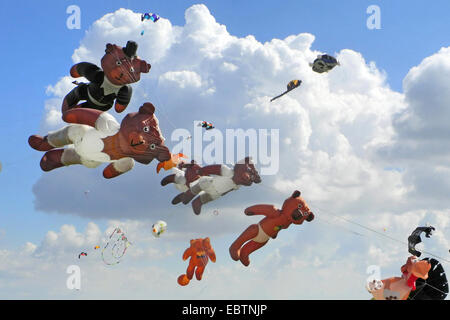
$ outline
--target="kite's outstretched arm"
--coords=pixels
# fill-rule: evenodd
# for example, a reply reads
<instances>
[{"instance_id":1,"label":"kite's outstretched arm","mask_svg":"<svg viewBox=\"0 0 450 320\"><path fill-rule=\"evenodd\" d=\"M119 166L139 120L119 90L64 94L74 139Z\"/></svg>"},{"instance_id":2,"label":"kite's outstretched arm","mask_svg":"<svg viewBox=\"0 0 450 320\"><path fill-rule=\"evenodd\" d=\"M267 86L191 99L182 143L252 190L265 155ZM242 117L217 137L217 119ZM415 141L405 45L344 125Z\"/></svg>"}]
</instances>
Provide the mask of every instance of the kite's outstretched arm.
<instances>
[{"instance_id":1,"label":"kite's outstretched arm","mask_svg":"<svg viewBox=\"0 0 450 320\"><path fill-rule=\"evenodd\" d=\"M187 248L183 254L183 255L182 259L185 260L189 258L189 257L193 255L193 252L192 247L188 247L190 248Z\"/></svg>"},{"instance_id":2,"label":"kite's outstretched arm","mask_svg":"<svg viewBox=\"0 0 450 320\"><path fill-rule=\"evenodd\" d=\"M263 215L267 217L272 218L278 216L279 214L278 210L272 205L264 204L258 204L260 205L256 205L246 208L244 212L244 213L249 216L258 215Z\"/></svg>"}]
</instances>

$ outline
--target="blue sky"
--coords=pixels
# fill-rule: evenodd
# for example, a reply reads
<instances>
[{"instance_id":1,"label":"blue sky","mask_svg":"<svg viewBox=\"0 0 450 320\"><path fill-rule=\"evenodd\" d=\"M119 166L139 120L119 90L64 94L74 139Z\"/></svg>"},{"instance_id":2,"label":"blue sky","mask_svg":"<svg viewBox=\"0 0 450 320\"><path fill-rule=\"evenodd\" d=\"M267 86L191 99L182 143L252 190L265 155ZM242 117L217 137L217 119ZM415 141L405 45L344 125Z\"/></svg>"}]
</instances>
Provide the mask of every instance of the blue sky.
<instances>
[{"instance_id":1,"label":"blue sky","mask_svg":"<svg viewBox=\"0 0 450 320\"><path fill-rule=\"evenodd\" d=\"M38 164L41 155L27 145L28 136L39 131L44 110L44 103L47 97L45 90L48 85L56 83L60 78L67 75L72 64L71 56L92 23L104 15L124 6L136 12L155 12L167 19L174 25L184 25L185 10L194 4L204 3L219 23L225 25L229 33L238 37L254 35L257 40L264 43L275 38L283 39L290 35L308 32L316 37L312 49L333 54L347 48L360 52L367 61L374 61L379 69L386 72L388 85L395 91L402 92L402 81L412 66L417 65L426 57L449 45L448 40L450 2L446 0L427 2L418 0L406 1L347 0L343 1L324 0L320 1L298 0L271 1L267 0L229 1L148 1L126 0L92 1L2 1L0 5L0 17L3 46L0 54L4 63L2 70L6 76L1 78L3 112L0 127L3 139L0 156L3 167L0 177L1 188L0 199L0 230L6 230L6 236L0 238L0 248L15 248L27 241L38 242L49 229L58 229L63 223L70 223L82 229L91 220L72 215L61 215L44 212L38 212L34 209L32 187L42 174ZM381 30L369 30L366 26L366 8L373 3L381 7ZM73 3L81 8L81 30L67 30L66 25L66 8ZM105 221L97 220L98 225L105 226Z\"/></svg>"}]
</instances>

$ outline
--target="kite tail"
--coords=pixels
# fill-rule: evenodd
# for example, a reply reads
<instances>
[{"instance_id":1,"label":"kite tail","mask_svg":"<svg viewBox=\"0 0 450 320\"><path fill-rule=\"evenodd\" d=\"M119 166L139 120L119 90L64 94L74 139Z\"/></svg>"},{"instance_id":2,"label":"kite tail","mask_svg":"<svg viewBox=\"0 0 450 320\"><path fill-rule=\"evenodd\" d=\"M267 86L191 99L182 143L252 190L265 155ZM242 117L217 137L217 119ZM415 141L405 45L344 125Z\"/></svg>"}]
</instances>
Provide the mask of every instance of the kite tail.
<instances>
[{"instance_id":1,"label":"kite tail","mask_svg":"<svg viewBox=\"0 0 450 320\"><path fill-rule=\"evenodd\" d=\"M271 99L270 102L271 102L281 97L290 91L286 91L281 94Z\"/></svg>"}]
</instances>

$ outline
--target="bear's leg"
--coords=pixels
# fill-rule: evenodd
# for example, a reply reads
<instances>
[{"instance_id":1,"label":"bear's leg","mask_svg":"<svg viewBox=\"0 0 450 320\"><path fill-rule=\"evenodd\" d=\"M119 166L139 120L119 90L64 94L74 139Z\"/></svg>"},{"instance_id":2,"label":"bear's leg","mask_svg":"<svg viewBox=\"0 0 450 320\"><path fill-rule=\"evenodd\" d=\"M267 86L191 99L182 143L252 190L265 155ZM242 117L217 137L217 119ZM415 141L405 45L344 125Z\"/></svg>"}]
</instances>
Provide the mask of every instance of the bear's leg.
<instances>
[{"instance_id":1,"label":"bear's leg","mask_svg":"<svg viewBox=\"0 0 450 320\"><path fill-rule=\"evenodd\" d=\"M116 177L130 170L134 167L134 160L131 158L122 158L110 164L104 169L103 174L104 178L109 179Z\"/></svg>"},{"instance_id":2,"label":"bear's leg","mask_svg":"<svg viewBox=\"0 0 450 320\"><path fill-rule=\"evenodd\" d=\"M201 280L202 278L202 276L206 266L206 264L204 265L197 266L197 268L195 272L196 278L197 280Z\"/></svg>"},{"instance_id":3,"label":"bear's leg","mask_svg":"<svg viewBox=\"0 0 450 320\"><path fill-rule=\"evenodd\" d=\"M46 152L42 158L40 164L42 171L50 171L54 169L75 164L81 164L81 159L73 148L69 148L67 149L56 149Z\"/></svg>"},{"instance_id":4,"label":"bear's leg","mask_svg":"<svg viewBox=\"0 0 450 320\"><path fill-rule=\"evenodd\" d=\"M71 124L56 131L51 132L45 137L47 141L51 146L56 147L61 147L75 143L74 140L78 139L83 136L86 131L86 126L75 124Z\"/></svg>"},{"instance_id":5,"label":"bear's leg","mask_svg":"<svg viewBox=\"0 0 450 320\"><path fill-rule=\"evenodd\" d=\"M202 205L213 200L214 200L209 194L205 193L201 193L192 203L192 207L195 214L199 215L200 214Z\"/></svg>"},{"instance_id":6,"label":"bear's leg","mask_svg":"<svg viewBox=\"0 0 450 320\"><path fill-rule=\"evenodd\" d=\"M57 150L52 150L45 153L41 160L40 165L40 166L42 170L47 172L60 167L63 167L64 165L61 160L62 156L64 152L64 149L55 149Z\"/></svg>"},{"instance_id":7,"label":"bear's leg","mask_svg":"<svg viewBox=\"0 0 450 320\"><path fill-rule=\"evenodd\" d=\"M49 151L53 149L55 147L48 143L47 136L43 137L38 135L33 135L29 137L28 142L31 147L36 150L41 151Z\"/></svg>"},{"instance_id":8,"label":"bear's leg","mask_svg":"<svg viewBox=\"0 0 450 320\"><path fill-rule=\"evenodd\" d=\"M174 205L175 205L183 201L184 193L181 193L179 194L175 197L173 198L171 203Z\"/></svg>"},{"instance_id":9,"label":"bear's leg","mask_svg":"<svg viewBox=\"0 0 450 320\"><path fill-rule=\"evenodd\" d=\"M190 280L192 279L194 274L194 270L196 266L193 262L192 262L194 258L191 258L191 259L188 266L186 274L187 278Z\"/></svg>"},{"instance_id":10,"label":"bear's leg","mask_svg":"<svg viewBox=\"0 0 450 320\"><path fill-rule=\"evenodd\" d=\"M172 175L169 175L165 177L161 180L161 185L164 186L168 184L176 182L175 181L175 174L170 174Z\"/></svg>"},{"instance_id":11,"label":"bear's leg","mask_svg":"<svg viewBox=\"0 0 450 320\"><path fill-rule=\"evenodd\" d=\"M249 255L256 250L264 246L267 242L267 241L262 243L251 240L252 241L250 241L244 245L240 251L240 259L241 263L245 266L247 266L250 264Z\"/></svg>"},{"instance_id":12,"label":"bear's leg","mask_svg":"<svg viewBox=\"0 0 450 320\"><path fill-rule=\"evenodd\" d=\"M88 97L84 97L85 94L87 96L87 85L83 84L80 84L69 92L64 98L61 111L62 110L63 116L66 111L78 107L77 105L80 100L83 100L88 98Z\"/></svg>"},{"instance_id":13,"label":"bear's leg","mask_svg":"<svg viewBox=\"0 0 450 320\"><path fill-rule=\"evenodd\" d=\"M187 190L184 194L183 192L182 200L183 204L187 204L194 198L196 194L191 191L191 189Z\"/></svg>"},{"instance_id":14,"label":"bear's leg","mask_svg":"<svg viewBox=\"0 0 450 320\"><path fill-rule=\"evenodd\" d=\"M259 229L257 224L253 224L248 227L233 243L230 247L229 249L230 255L233 260L238 261L240 257L240 251L243 244L248 241L254 238L258 235Z\"/></svg>"}]
</instances>

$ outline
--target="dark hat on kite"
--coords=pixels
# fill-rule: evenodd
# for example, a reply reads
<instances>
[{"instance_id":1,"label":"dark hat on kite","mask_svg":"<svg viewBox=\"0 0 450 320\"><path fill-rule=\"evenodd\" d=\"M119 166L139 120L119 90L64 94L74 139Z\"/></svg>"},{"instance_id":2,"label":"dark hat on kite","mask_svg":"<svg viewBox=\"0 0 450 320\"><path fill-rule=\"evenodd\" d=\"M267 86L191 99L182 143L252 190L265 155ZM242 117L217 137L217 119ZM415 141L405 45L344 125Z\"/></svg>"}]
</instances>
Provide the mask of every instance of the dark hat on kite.
<instances>
[{"instance_id":1,"label":"dark hat on kite","mask_svg":"<svg viewBox=\"0 0 450 320\"><path fill-rule=\"evenodd\" d=\"M125 48L124 46L122 49L125 55L131 59L135 58L138 46L138 44L134 41L128 41Z\"/></svg>"}]
</instances>

